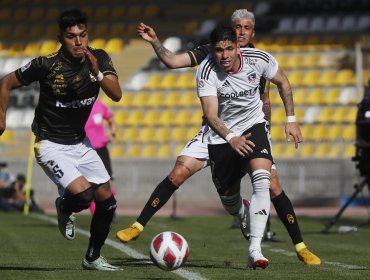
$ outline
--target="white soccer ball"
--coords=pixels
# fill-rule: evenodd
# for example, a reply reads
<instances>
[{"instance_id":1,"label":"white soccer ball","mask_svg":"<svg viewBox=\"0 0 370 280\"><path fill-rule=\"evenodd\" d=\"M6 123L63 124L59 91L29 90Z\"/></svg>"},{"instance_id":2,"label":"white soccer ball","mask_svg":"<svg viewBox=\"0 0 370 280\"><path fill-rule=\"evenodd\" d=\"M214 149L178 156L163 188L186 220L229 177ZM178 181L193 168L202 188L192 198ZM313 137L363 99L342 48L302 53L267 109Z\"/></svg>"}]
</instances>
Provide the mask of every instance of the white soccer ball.
<instances>
[{"instance_id":1,"label":"white soccer ball","mask_svg":"<svg viewBox=\"0 0 370 280\"><path fill-rule=\"evenodd\" d=\"M155 264L160 268L164 270L174 270L179 268L185 264L188 258L189 253L189 249L188 244L185 238L179 234L175 232L168 231L160 233L153 238L150 245L150 256L154 264Z\"/></svg>"}]
</instances>

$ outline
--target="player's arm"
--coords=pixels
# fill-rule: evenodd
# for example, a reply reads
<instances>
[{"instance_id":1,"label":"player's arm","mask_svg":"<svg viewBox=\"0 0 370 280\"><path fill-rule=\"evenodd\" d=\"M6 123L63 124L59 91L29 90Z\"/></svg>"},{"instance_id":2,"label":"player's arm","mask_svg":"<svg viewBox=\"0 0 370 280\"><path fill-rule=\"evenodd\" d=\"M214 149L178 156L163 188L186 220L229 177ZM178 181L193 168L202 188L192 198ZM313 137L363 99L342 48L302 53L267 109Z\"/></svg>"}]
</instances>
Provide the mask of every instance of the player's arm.
<instances>
[{"instance_id":1,"label":"player's arm","mask_svg":"<svg viewBox=\"0 0 370 280\"><path fill-rule=\"evenodd\" d=\"M279 67L276 74L271 80L272 83L276 84L281 98L283 102L287 118L287 122L285 127L285 131L286 135L288 141L290 141L290 136L292 136L294 140L296 149L298 148L298 144L303 141L303 138L299 127L296 120L294 113L294 106L292 90L289 82L286 76L281 68Z\"/></svg>"},{"instance_id":2,"label":"player's arm","mask_svg":"<svg viewBox=\"0 0 370 280\"><path fill-rule=\"evenodd\" d=\"M13 89L22 86L22 84L18 79L16 76L15 71L7 75L1 79L0 80L0 135L2 135L5 130L6 126L6 112L8 107L8 103L10 92Z\"/></svg>"},{"instance_id":3,"label":"player's arm","mask_svg":"<svg viewBox=\"0 0 370 280\"><path fill-rule=\"evenodd\" d=\"M263 110L265 117L266 122L267 120L267 127L270 131L271 123L271 104L269 96L270 86L270 81L266 81L265 86L263 90L263 92L261 96L261 99L263 103L262 111Z\"/></svg>"},{"instance_id":4,"label":"player's arm","mask_svg":"<svg viewBox=\"0 0 370 280\"><path fill-rule=\"evenodd\" d=\"M95 56L87 49L85 49L85 54L87 58L88 58L90 62L90 66L92 74L96 77L102 89L106 94L109 97L115 102L119 102L122 97L122 91L118 81L118 77L112 74L105 75L104 76L102 72L100 72L97 60Z\"/></svg>"},{"instance_id":5,"label":"player's arm","mask_svg":"<svg viewBox=\"0 0 370 280\"><path fill-rule=\"evenodd\" d=\"M152 46L159 59L170 69L177 68L192 67L191 59L188 53L184 52L185 53L175 54L163 46L163 45L158 38L153 28L143 23L140 23L137 30L139 35L146 41L152 44Z\"/></svg>"},{"instance_id":6,"label":"player's arm","mask_svg":"<svg viewBox=\"0 0 370 280\"><path fill-rule=\"evenodd\" d=\"M110 133L110 135L108 137L109 141L113 141L116 135L117 127L118 127L117 124L114 119L113 114L111 117L107 119L108 126Z\"/></svg>"},{"instance_id":7,"label":"player's arm","mask_svg":"<svg viewBox=\"0 0 370 280\"><path fill-rule=\"evenodd\" d=\"M212 129L214 131L223 138L229 142L232 147L236 152L242 156L245 156L249 154L253 151L254 143L248 139L250 136L250 134L242 136L237 136L232 133L225 125L222 120L218 116L218 100L217 96L207 96L201 97L201 101L204 117L206 122Z\"/></svg>"}]
</instances>

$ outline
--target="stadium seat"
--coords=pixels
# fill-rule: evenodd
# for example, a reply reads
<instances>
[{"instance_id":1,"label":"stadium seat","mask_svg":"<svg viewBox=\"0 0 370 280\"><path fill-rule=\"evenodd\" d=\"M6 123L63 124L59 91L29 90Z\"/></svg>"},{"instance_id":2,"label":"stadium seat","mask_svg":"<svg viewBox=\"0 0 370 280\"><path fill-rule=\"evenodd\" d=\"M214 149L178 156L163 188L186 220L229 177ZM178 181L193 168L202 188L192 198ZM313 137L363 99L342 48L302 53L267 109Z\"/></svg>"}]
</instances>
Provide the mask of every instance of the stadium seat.
<instances>
[{"instance_id":1,"label":"stadium seat","mask_svg":"<svg viewBox=\"0 0 370 280\"><path fill-rule=\"evenodd\" d=\"M194 90L196 86L196 82L195 75L191 72L186 72L179 74L179 75L175 84L174 83L174 88L179 89L187 89L194 88Z\"/></svg>"},{"instance_id":2,"label":"stadium seat","mask_svg":"<svg viewBox=\"0 0 370 280\"><path fill-rule=\"evenodd\" d=\"M153 143L154 141L155 129L152 127L145 127L141 129L140 129L137 140L137 142L142 143Z\"/></svg>"},{"instance_id":3,"label":"stadium seat","mask_svg":"<svg viewBox=\"0 0 370 280\"><path fill-rule=\"evenodd\" d=\"M131 103L131 106L135 108L139 108L148 107L147 104L149 97L149 93L146 91L139 91L134 94L133 99Z\"/></svg>"},{"instance_id":4,"label":"stadium seat","mask_svg":"<svg viewBox=\"0 0 370 280\"><path fill-rule=\"evenodd\" d=\"M192 114L192 113L193 112L188 109L184 109L176 112L175 118L173 120L172 125L178 126L182 126L191 125L191 122L190 122Z\"/></svg>"},{"instance_id":5,"label":"stadium seat","mask_svg":"<svg viewBox=\"0 0 370 280\"><path fill-rule=\"evenodd\" d=\"M315 149L313 155L315 158L324 158L328 157L330 149L330 147L328 143L319 143L321 144L317 144Z\"/></svg>"},{"instance_id":6,"label":"stadium seat","mask_svg":"<svg viewBox=\"0 0 370 280\"><path fill-rule=\"evenodd\" d=\"M114 20L120 20L120 21L125 18L126 8L124 6L120 5L118 6L114 6L111 10L110 18Z\"/></svg>"},{"instance_id":7,"label":"stadium seat","mask_svg":"<svg viewBox=\"0 0 370 280\"><path fill-rule=\"evenodd\" d=\"M320 55L316 53L310 53L306 55L304 55L302 63L302 67L311 69L312 68L316 68L320 66Z\"/></svg>"},{"instance_id":8,"label":"stadium seat","mask_svg":"<svg viewBox=\"0 0 370 280\"><path fill-rule=\"evenodd\" d=\"M293 91L293 96L294 104L297 105L303 105L307 104L306 100L309 94L307 89L305 88L299 88L294 90ZM279 100L279 104L283 103L282 102L280 97L279 94L274 94L275 97L276 95ZM274 105L273 103L272 105Z\"/></svg>"},{"instance_id":9,"label":"stadium seat","mask_svg":"<svg viewBox=\"0 0 370 280\"><path fill-rule=\"evenodd\" d=\"M353 158L356 154L356 148L354 144L347 144L344 148L344 150L342 156L345 158Z\"/></svg>"},{"instance_id":10,"label":"stadium seat","mask_svg":"<svg viewBox=\"0 0 370 280\"><path fill-rule=\"evenodd\" d=\"M43 8L39 7L34 7L30 9L29 16L29 20L34 22L38 22L44 20L45 12L45 10Z\"/></svg>"},{"instance_id":11,"label":"stadium seat","mask_svg":"<svg viewBox=\"0 0 370 280\"><path fill-rule=\"evenodd\" d=\"M359 102L358 97L359 99L357 92L356 87L342 87L341 90L340 94L339 101L341 104L355 105Z\"/></svg>"},{"instance_id":12,"label":"stadium seat","mask_svg":"<svg viewBox=\"0 0 370 280\"><path fill-rule=\"evenodd\" d=\"M282 107L277 108L272 110L271 118L271 122L274 124L280 124L284 123L285 125L286 120L286 116L285 109Z\"/></svg>"},{"instance_id":13,"label":"stadium seat","mask_svg":"<svg viewBox=\"0 0 370 280\"><path fill-rule=\"evenodd\" d=\"M314 140L313 135L313 129L312 125L308 124L304 124L306 125L301 125L300 127L301 131L304 141L309 141ZM285 133L284 136L285 138Z\"/></svg>"},{"instance_id":14,"label":"stadium seat","mask_svg":"<svg viewBox=\"0 0 370 280\"><path fill-rule=\"evenodd\" d=\"M181 95L180 93L176 91L173 91L166 94L165 93L165 98L162 104L165 107L170 107L168 108L177 107L179 104L179 102Z\"/></svg>"},{"instance_id":15,"label":"stadium seat","mask_svg":"<svg viewBox=\"0 0 370 280\"><path fill-rule=\"evenodd\" d=\"M304 78L304 76L302 71L293 70L295 71L290 72L287 76L289 81L293 88L294 87L302 86L303 76Z\"/></svg>"},{"instance_id":16,"label":"stadium seat","mask_svg":"<svg viewBox=\"0 0 370 280\"><path fill-rule=\"evenodd\" d=\"M165 106L163 105L166 95L162 92L164 91L155 91L157 92L150 93L148 99L147 104L146 102L147 107L156 108Z\"/></svg>"},{"instance_id":17,"label":"stadium seat","mask_svg":"<svg viewBox=\"0 0 370 280\"><path fill-rule=\"evenodd\" d=\"M343 119L343 122L346 123L352 124L355 123L357 117L358 109L358 108L353 106L351 107L347 107L347 112Z\"/></svg>"},{"instance_id":18,"label":"stadium seat","mask_svg":"<svg viewBox=\"0 0 370 280\"><path fill-rule=\"evenodd\" d=\"M117 125L121 126L126 125L129 113L125 110L123 111L118 111L114 113L114 119L117 124Z\"/></svg>"},{"instance_id":19,"label":"stadium seat","mask_svg":"<svg viewBox=\"0 0 370 280\"><path fill-rule=\"evenodd\" d=\"M319 124L314 127L312 135L312 140L318 142L327 140L327 138L328 126L325 124Z\"/></svg>"},{"instance_id":20,"label":"stadium seat","mask_svg":"<svg viewBox=\"0 0 370 280\"><path fill-rule=\"evenodd\" d=\"M177 80L177 74L176 74L172 72L165 73L161 80L159 86L160 89L167 90L171 90L175 89L175 85Z\"/></svg>"},{"instance_id":21,"label":"stadium seat","mask_svg":"<svg viewBox=\"0 0 370 280\"><path fill-rule=\"evenodd\" d=\"M53 22L57 20L59 16L59 12L60 13L58 8L54 7L48 7L45 13L45 20L49 21L53 21Z\"/></svg>"},{"instance_id":22,"label":"stadium seat","mask_svg":"<svg viewBox=\"0 0 370 280\"><path fill-rule=\"evenodd\" d=\"M298 151L295 147L294 143L287 143L285 144L285 148L282 152L281 157L284 158L296 158L298 155Z\"/></svg>"},{"instance_id":23,"label":"stadium seat","mask_svg":"<svg viewBox=\"0 0 370 280\"><path fill-rule=\"evenodd\" d=\"M337 73L337 71L335 70L329 69L331 70L326 70L322 73L317 82L317 85L320 86L333 86L335 85L335 81Z\"/></svg>"},{"instance_id":24,"label":"stadium seat","mask_svg":"<svg viewBox=\"0 0 370 280\"><path fill-rule=\"evenodd\" d=\"M171 137L171 135L170 128L166 127L159 127L155 129L155 132L153 141L156 143L168 143L173 140Z\"/></svg>"},{"instance_id":25,"label":"stadium seat","mask_svg":"<svg viewBox=\"0 0 370 280\"><path fill-rule=\"evenodd\" d=\"M341 139L342 137L343 129L341 125L332 125L334 126L330 126L327 133L326 139L330 141L337 141Z\"/></svg>"},{"instance_id":26,"label":"stadium seat","mask_svg":"<svg viewBox=\"0 0 370 280\"><path fill-rule=\"evenodd\" d=\"M97 21L103 20L101 21L103 21L109 18L110 18L111 11L109 7L107 6L101 5L103 6L98 6L94 8L92 18Z\"/></svg>"},{"instance_id":27,"label":"stadium seat","mask_svg":"<svg viewBox=\"0 0 370 280\"><path fill-rule=\"evenodd\" d=\"M118 54L122 52L123 50L123 43L121 38L110 38L106 43L105 47L105 51L109 54Z\"/></svg>"},{"instance_id":28,"label":"stadium seat","mask_svg":"<svg viewBox=\"0 0 370 280\"><path fill-rule=\"evenodd\" d=\"M311 143L302 143L299 148L298 151L300 157L307 158L313 157L314 147L315 144Z\"/></svg>"},{"instance_id":29,"label":"stadium seat","mask_svg":"<svg viewBox=\"0 0 370 280\"><path fill-rule=\"evenodd\" d=\"M202 109L199 109L195 111L192 115L189 123L192 125L196 126L201 125L203 121L203 113Z\"/></svg>"},{"instance_id":30,"label":"stadium seat","mask_svg":"<svg viewBox=\"0 0 370 280\"><path fill-rule=\"evenodd\" d=\"M109 148L110 156L113 159L117 159L121 158L125 156L125 149L123 145L115 145Z\"/></svg>"},{"instance_id":31,"label":"stadium seat","mask_svg":"<svg viewBox=\"0 0 370 280\"><path fill-rule=\"evenodd\" d=\"M295 53L293 54L288 56L286 61L285 66L288 69L301 68L302 66L303 56L299 53Z\"/></svg>"},{"instance_id":32,"label":"stadium seat","mask_svg":"<svg viewBox=\"0 0 370 280\"><path fill-rule=\"evenodd\" d=\"M160 118L159 116L158 124L164 126L170 126L176 114L175 111L171 110L163 110L161 113Z\"/></svg>"},{"instance_id":33,"label":"stadium seat","mask_svg":"<svg viewBox=\"0 0 370 280\"><path fill-rule=\"evenodd\" d=\"M355 75L353 70L349 69L341 69L343 70L339 70L334 81L334 84L338 86L353 86L356 84L356 80Z\"/></svg>"},{"instance_id":34,"label":"stadium seat","mask_svg":"<svg viewBox=\"0 0 370 280\"><path fill-rule=\"evenodd\" d=\"M151 158L156 158L157 156L158 150L158 146L154 144L148 144L150 145L145 145L142 149L140 154L140 158L148 159Z\"/></svg>"},{"instance_id":35,"label":"stadium seat","mask_svg":"<svg viewBox=\"0 0 370 280\"><path fill-rule=\"evenodd\" d=\"M343 130L342 137L344 141L354 141L356 138L356 126L352 124L350 125L346 125Z\"/></svg>"},{"instance_id":36,"label":"stadium seat","mask_svg":"<svg viewBox=\"0 0 370 280\"><path fill-rule=\"evenodd\" d=\"M28 19L29 9L27 8L15 8L15 9L11 18L13 22L21 22L27 19Z\"/></svg>"},{"instance_id":37,"label":"stadium seat","mask_svg":"<svg viewBox=\"0 0 370 280\"><path fill-rule=\"evenodd\" d=\"M277 142L278 143L273 143L272 148L272 152L273 156L276 160L276 158L281 158L284 150L285 148L285 143L281 143Z\"/></svg>"},{"instance_id":38,"label":"stadium seat","mask_svg":"<svg viewBox=\"0 0 370 280\"><path fill-rule=\"evenodd\" d=\"M126 16L125 17L129 19L135 19L140 18L143 13L143 9L142 6L135 4L133 4L128 7Z\"/></svg>"},{"instance_id":39,"label":"stadium seat","mask_svg":"<svg viewBox=\"0 0 370 280\"><path fill-rule=\"evenodd\" d=\"M316 115L315 122L324 123L329 123L333 114L334 114L334 109L331 107L326 107L322 108L317 116Z\"/></svg>"},{"instance_id":40,"label":"stadium seat","mask_svg":"<svg viewBox=\"0 0 370 280\"><path fill-rule=\"evenodd\" d=\"M90 43L89 46L95 49L105 49L106 41L105 39L100 37L100 38L93 39Z\"/></svg>"},{"instance_id":41,"label":"stadium seat","mask_svg":"<svg viewBox=\"0 0 370 280\"><path fill-rule=\"evenodd\" d=\"M160 84L162 79L162 76L160 74L156 73L152 73L149 77L145 86L144 85L144 89L155 90L155 89L159 89Z\"/></svg>"},{"instance_id":42,"label":"stadium seat","mask_svg":"<svg viewBox=\"0 0 370 280\"><path fill-rule=\"evenodd\" d=\"M142 124L142 120L144 115L144 112L141 110L135 110L131 111L127 119L126 124L126 125L131 126L137 126Z\"/></svg>"},{"instance_id":43,"label":"stadium seat","mask_svg":"<svg viewBox=\"0 0 370 280\"><path fill-rule=\"evenodd\" d=\"M321 72L316 70L308 70L304 75L301 85L304 86L308 87L313 86L318 86L318 84L317 82L320 76L321 76Z\"/></svg>"},{"instance_id":44,"label":"stadium seat","mask_svg":"<svg viewBox=\"0 0 370 280\"><path fill-rule=\"evenodd\" d=\"M141 154L142 148L140 145L136 144L132 144L130 145L129 145L125 154L127 158L139 158Z\"/></svg>"},{"instance_id":45,"label":"stadium seat","mask_svg":"<svg viewBox=\"0 0 370 280\"><path fill-rule=\"evenodd\" d=\"M332 89L325 90L323 96L323 101L325 105L331 105L338 104L339 102L340 93L339 89L335 88L330 88Z\"/></svg>"},{"instance_id":46,"label":"stadium seat","mask_svg":"<svg viewBox=\"0 0 370 280\"><path fill-rule=\"evenodd\" d=\"M59 46L60 43L54 40L45 40L42 44L40 50L40 55L47 55L56 52L58 50Z\"/></svg>"},{"instance_id":47,"label":"stadium seat","mask_svg":"<svg viewBox=\"0 0 370 280\"><path fill-rule=\"evenodd\" d=\"M159 110L149 110L147 111L146 111L143 118L141 122L142 125L147 126L154 126L158 125L158 121L161 113Z\"/></svg>"},{"instance_id":48,"label":"stadium seat","mask_svg":"<svg viewBox=\"0 0 370 280\"><path fill-rule=\"evenodd\" d=\"M275 57L279 64L279 66L283 68L283 69L294 68L293 66L292 68L292 65L288 63L290 55L289 57L289 55L282 53L278 53L280 54L276 54Z\"/></svg>"},{"instance_id":49,"label":"stadium seat","mask_svg":"<svg viewBox=\"0 0 370 280\"><path fill-rule=\"evenodd\" d=\"M176 145L174 150L173 151L172 156L173 158L177 158L180 152L183 150L184 146L182 143L177 145Z\"/></svg>"},{"instance_id":50,"label":"stadium seat","mask_svg":"<svg viewBox=\"0 0 370 280\"><path fill-rule=\"evenodd\" d=\"M157 147L157 153L156 157L159 158L167 158L171 157L171 146L168 144L163 144L165 145L161 145L158 149Z\"/></svg>"},{"instance_id":51,"label":"stadium seat","mask_svg":"<svg viewBox=\"0 0 370 280\"><path fill-rule=\"evenodd\" d=\"M123 130L122 139L120 140L125 143L130 142L134 142L134 143L138 142L138 137L139 133L137 128L135 127L125 127Z\"/></svg>"},{"instance_id":52,"label":"stadium seat","mask_svg":"<svg viewBox=\"0 0 370 280\"><path fill-rule=\"evenodd\" d=\"M44 25L39 24L35 24L31 26L28 35L27 33L27 37L28 37L34 40L38 40L43 37L46 31L46 29ZM41 44L38 42L34 42L39 44ZM27 45L29 43L28 41Z\"/></svg>"},{"instance_id":53,"label":"stadium seat","mask_svg":"<svg viewBox=\"0 0 370 280\"><path fill-rule=\"evenodd\" d=\"M325 95L324 91L320 88L314 88L313 90L309 91L307 97L305 101L307 105L324 105L325 103L324 101Z\"/></svg>"},{"instance_id":54,"label":"stadium seat","mask_svg":"<svg viewBox=\"0 0 370 280\"><path fill-rule=\"evenodd\" d=\"M0 137L0 144L14 144L15 142L15 135L14 130L10 129L12 128L7 128Z\"/></svg>"},{"instance_id":55,"label":"stadium seat","mask_svg":"<svg viewBox=\"0 0 370 280\"><path fill-rule=\"evenodd\" d=\"M283 127L279 125L272 125L271 128L271 136L272 140L277 141L285 141L286 137L284 130L284 127Z\"/></svg>"},{"instance_id":56,"label":"stadium seat","mask_svg":"<svg viewBox=\"0 0 370 280\"><path fill-rule=\"evenodd\" d=\"M200 132L201 128L201 123L200 123L196 126L191 127L188 131L187 129L187 135L186 139L187 138L186 142L190 140L194 137Z\"/></svg>"},{"instance_id":57,"label":"stadium seat","mask_svg":"<svg viewBox=\"0 0 370 280\"><path fill-rule=\"evenodd\" d=\"M119 23L115 23L110 26L109 34L109 38L120 38L125 35L126 25L122 22L117 22Z\"/></svg>"},{"instance_id":58,"label":"stadium seat","mask_svg":"<svg viewBox=\"0 0 370 280\"><path fill-rule=\"evenodd\" d=\"M178 104L178 106L186 107L199 106L200 106L200 101L195 91L186 91L181 94Z\"/></svg>"},{"instance_id":59,"label":"stadium seat","mask_svg":"<svg viewBox=\"0 0 370 280\"><path fill-rule=\"evenodd\" d=\"M134 98L135 93L127 91L125 91L124 90L122 99L116 104L120 107L122 107L126 108L131 107L132 102Z\"/></svg>"},{"instance_id":60,"label":"stadium seat","mask_svg":"<svg viewBox=\"0 0 370 280\"><path fill-rule=\"evenodd\" d=\"M187 136L188 129L185 127L176 127L172 129L171 133L171 137L172 141L179 142L186 142L191 139Z\"/></svg>"},{"instance_id":61,"label":"stadium seat","mask_svg":"<svg viewBox=\"0 0 370 280\"><path fill-rule=\"evenodd\" d=\"M327 154L327 157L330 158L337 158L341 156L342 150L340 146L342 145L338 144L331 144L329 148L329 150Z\"/></svg>"}]
</instances>

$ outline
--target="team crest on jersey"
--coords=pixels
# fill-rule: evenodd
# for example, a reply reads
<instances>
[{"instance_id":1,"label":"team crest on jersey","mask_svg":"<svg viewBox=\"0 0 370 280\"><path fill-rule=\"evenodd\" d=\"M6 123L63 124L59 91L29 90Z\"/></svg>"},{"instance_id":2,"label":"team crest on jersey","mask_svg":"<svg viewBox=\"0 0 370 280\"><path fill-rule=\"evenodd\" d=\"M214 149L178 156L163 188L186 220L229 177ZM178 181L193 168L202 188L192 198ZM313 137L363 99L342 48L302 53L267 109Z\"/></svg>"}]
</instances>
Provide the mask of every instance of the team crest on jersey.
<instances>
[{"instance_id":1,"label":"team crest on jersey","mask_svg":"<svg viewBox=\"0 0 370 280\"><path fill-rule=\"evenodd\" d=\"M198 84L199 88L203 88L205 85L203 80L200 80Z\"/></svg>"},{"instance_id":2,"label":"team crest on jersey","mask_svg":"<svg viewBox=\"0 0 370 280\"><path fill-rule=\"evenodd\" d=\"M257 63L257 59L249 58L247 58L248 63L249 65L253 65L253 66Z\"/></svg>"},{"instance_id":3,"label":"team crest on jersey","mask_svg":"<svg viewBox=\"0 0 370 280\"><path fill-rule=\"evenodd\" d=\"M247 76L249 82L251 83L255 83L256 81L257 76L255 72L252 73Z\"/></svg>"}]
</instances>

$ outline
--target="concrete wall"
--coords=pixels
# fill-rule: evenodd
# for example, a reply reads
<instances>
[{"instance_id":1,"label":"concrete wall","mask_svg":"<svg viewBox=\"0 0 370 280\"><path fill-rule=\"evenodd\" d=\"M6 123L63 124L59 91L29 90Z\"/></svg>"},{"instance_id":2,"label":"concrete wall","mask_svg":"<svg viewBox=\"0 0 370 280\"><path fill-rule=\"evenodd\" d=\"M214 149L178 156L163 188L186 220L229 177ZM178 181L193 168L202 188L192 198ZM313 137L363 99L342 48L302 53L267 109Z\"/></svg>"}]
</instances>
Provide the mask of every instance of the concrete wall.
<instances>
[{"instance_id":1,"label":"concrete wall","mask_svg":"<svg viewBox=\"0 0 370 280\"><path fill-rule=\"evenodd\" d=\"M338 198L343 195L352 193L354 184L360 180L355 164L350 160L298 160L278 160L277 165L281 183L286 192L296 205L318 205L327 203L338 202ZM114 185L117 190L117 198L121 211L128 214L138 214L157 184L165 178L173 167L174 160L114 160L113 167L115 180ZM176 200L171 200L161 212L171 212L174 208L181 212L194 213L200 212L204 213L218 211L223 212L218 196L211 179L210 169L206 168L193 176L176 193ZM42 206L50 210L54 209L54 201L57 195L57 188L37 164L33 161L32 187L36 192L36 199ZM8 161L7 170L15 174L19 172L27 174L27 160ZM247 175L243 180L242 193L250 198L251 190L250 179ZM177 203L177 207L173 208L175 202Z\"/></svg>"}]
</instances>

